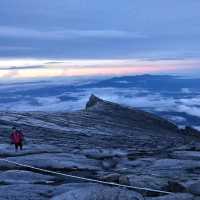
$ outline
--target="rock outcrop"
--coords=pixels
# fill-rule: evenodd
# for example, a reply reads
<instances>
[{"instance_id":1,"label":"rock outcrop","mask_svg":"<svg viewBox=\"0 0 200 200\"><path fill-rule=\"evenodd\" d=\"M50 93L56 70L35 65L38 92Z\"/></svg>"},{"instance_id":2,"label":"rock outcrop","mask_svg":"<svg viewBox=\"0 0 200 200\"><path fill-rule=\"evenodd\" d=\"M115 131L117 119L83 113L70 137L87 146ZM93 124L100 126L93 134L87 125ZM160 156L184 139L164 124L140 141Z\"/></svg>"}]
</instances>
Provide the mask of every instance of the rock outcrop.
<instances>
[{"instance_id":1,"label":"rock outcrop","mask_svg":"<svg viewBox=\"0 0 200 200\"><path fill-rule=\"evenodd\" d=\"M86 104L86 110L96 105L96 103L97 105L99 101L99 103L103 102L103 100L97 97L93 94L92 94L89 99L87 103Z\"/></svg>"},{"instance_id":2,"label":"rock outcrop","mask_svg":"<svg viewBox=\"0 0 200 200\"><path fill-rule=\"evenodd\" d=\"M199 188L200 172L200 152L199 137L198 133L190 129L190 133L184 131L180 131L178 127L172 123L155 115L133 108L126 107L121 105L106 101L92 95L86 105L86 109L70 113L56 113L34 112L25 113L5 112L0 112L0 158L5 158L12 161L30 165L41 168L73 175L122 184L137 187L144 187L171 192L172 194L168 195L161 193L142 190L128 190L124 188L112 187L82 181L77 179L58 176L51 174L44 174L31 169L10 164L0 160L0 199L13 199L15 198L35 200L40 199L45 200L50 199L54 200L59 199L71 200L74 199L85 200L93 199L100 200L104 199L123 200L135 199L158 200L195 200L200 198ZM9 137L10 129L13 125L22 128L25 134L26 142L23 151L15 153L13 148L9 143Z\"/></svg>"}]
</instances>

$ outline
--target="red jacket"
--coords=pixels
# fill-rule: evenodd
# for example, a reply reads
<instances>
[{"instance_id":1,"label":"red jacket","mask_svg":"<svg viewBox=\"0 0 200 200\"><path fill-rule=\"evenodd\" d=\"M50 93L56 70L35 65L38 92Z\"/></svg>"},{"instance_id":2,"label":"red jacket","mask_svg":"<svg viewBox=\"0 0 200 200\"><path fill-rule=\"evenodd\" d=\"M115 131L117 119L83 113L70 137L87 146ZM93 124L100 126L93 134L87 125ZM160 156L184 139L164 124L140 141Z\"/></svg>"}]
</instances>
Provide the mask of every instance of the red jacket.
<instances>
[{"instance_id":1,"label":"red jacket","mask_svg":"<svg viewBox=\"0 0 200 200\"><path fill-rule=\"evenodd\" d=\"M23 140L23 134L20 132L16 131L11 134L11 139L12 143L17 144L21 143Z\"/></svg>"}]
</instances>

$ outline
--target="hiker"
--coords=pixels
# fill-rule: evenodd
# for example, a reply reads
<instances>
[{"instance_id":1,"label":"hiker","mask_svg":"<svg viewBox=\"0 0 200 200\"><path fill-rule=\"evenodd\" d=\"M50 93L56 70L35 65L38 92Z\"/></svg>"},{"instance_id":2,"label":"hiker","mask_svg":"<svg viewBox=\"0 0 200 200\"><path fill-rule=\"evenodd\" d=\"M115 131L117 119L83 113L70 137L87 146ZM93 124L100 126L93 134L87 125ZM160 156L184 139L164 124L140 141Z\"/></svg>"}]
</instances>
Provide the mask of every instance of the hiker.
<instances>
[{"instance_id":1,"label":"hiker","mask_svg":"<svg viewBox=\"0 0 200 200\"><path fill-rule=\"evenodd\" d=\"M15 145L15 150L17 153L18 149L19 147L21 151L23 147L23 141L24 137L22 132L21 130L17 130L16 127L13 127L12 129L12 133L10 137L11 139L11 143Z\"/></svg>"}]
</instances>

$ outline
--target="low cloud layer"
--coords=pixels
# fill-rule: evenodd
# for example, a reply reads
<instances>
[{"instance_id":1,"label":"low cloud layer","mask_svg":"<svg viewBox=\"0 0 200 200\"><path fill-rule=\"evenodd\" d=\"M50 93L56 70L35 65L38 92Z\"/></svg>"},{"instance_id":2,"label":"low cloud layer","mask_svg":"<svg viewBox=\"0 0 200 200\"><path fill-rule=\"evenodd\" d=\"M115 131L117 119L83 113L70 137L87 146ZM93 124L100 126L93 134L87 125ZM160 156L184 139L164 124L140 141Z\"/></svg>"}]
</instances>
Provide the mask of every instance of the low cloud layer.
<instances>
[{"instance_id":1,"label":"low cloud layer","mask_svg":"<svg viewBox=\"0 0 200 200\"><path fill-rule=\"evenodd\" d=\"M68 80L64 79L51 79L44 81L21 83L16 83L4 84L0 86L0 106L1 110L6 111L48 111L52 112L57 111L70 111L83 109L91 94L94 94L103 99L131 107L135 107L159 114L164 117L179 124L187 124L194 123L195 126L200 126L200 89L192 88L191 84L186 82L186 84L191 86L190 88L182 87L174 89L174 85L172 83L172 88L168 87L167 90L161 88L157 89L158 84L155 84L155 88L152 89L151 82L159 81L161 84L161 80L170 79L176 82L179 78L160 76L147 76L139 76L132 79L128 77L113 79L106 79L102 80L72 78ZM143 85L135 87L136 83L134 81L138 81ZM149 83L145 85L145 79ZM184 82L190 79L184 79ZM133 81L134 82L130 82L129 79ZM196 88L196 81L194 85Z\"/></svg>"},{"instance_id":2,"label":"low cloud layer","mask_svg":"<svg viewBox=\"0 0 200 200\"><path fill-rule=\"evenodd\" d=\"M0 78L15 79L38 78L52 77L56 77L89 76L110 76L117 75L117 76L138 74L151 73L164 73L179 74L196 75L199 69L200 61L199 59L168 60L130 59L70 59L66 60L58 59L0 59Z\"/></svg>"}]
</instances>

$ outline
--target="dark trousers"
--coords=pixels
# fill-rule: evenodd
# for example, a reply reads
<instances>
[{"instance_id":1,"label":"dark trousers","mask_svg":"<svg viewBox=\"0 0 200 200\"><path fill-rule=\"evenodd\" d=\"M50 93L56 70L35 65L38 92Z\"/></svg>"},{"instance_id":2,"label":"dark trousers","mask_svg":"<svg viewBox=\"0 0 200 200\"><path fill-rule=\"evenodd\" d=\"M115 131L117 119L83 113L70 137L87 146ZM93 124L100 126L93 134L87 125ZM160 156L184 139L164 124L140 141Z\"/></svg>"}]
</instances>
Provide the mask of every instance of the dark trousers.
<instances>
[{"instance_id":1,"label":"dark trousers","mask_svg":"<svg viewBox=\"0 0 200 200\"><path fill-rule=\"evenodd\" d=\"M23 147L23 146L22 142L15 144L15 149L17 152L19 147L21 151Z\"/></svg>"}]
</instances>

